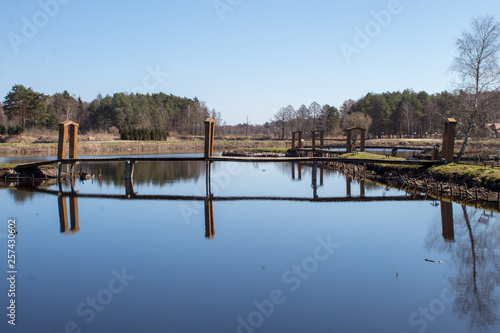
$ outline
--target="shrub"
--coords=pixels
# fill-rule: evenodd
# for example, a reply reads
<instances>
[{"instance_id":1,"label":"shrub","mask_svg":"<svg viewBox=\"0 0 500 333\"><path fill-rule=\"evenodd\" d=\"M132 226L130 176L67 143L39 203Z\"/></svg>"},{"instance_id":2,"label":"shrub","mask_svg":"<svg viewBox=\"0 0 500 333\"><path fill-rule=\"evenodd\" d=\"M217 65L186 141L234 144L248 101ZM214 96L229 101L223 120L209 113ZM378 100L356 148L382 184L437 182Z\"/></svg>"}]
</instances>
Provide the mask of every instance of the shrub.
<instances>
[{"instance_id":1,"label":"shrub","mask_svg":"<svg viewBox=\"0 0 500 333\"><path fill-rule=\"evenodd\" d=\"M7 128L4 124L0 124L0 135L5 135L7 132Z\"/></svg>"},{"instance_id":2,"label":"shrub","mask_svg":"<svg viewBox=\"0 0 500 333\"><path fill-rule=\"evenodd\" d=\"M9 126L7 129L7 134L10 135L19 135L23 133L25 128L19 125L12 125L14 126Z\"/></svg>"}]
</instances>

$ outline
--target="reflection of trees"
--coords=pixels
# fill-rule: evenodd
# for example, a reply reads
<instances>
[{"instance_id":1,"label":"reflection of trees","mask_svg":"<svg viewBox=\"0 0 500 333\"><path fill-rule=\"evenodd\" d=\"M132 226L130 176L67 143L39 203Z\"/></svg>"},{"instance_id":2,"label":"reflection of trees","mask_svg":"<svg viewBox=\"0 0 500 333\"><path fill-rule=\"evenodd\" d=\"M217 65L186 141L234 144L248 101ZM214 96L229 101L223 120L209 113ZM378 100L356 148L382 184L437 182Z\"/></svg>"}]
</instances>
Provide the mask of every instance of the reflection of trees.
<instances>
[{"instance_id":1,"label":"reflection of trees","mask_svg":"<svg viewBox=\"0 0 500 333\"><path fill-rule=\"evenodd\" d=\"M204 162L174 161L163 162L159 161L152 162L140 161L134 165L134 184L139 185L146 183L152 183L156 185L161 185L174 183L180 181L198 178L204 174L205 170ZM79 171L81 167L85 171L91 171L95 174L102 169L103 181L107 184L125 185L124 175L125 167L125 162L103 162L101 163L93 163L87 165L83 163L75 167L75 171Z\"/></svg>"},{"instance_id":2,"label":"reflection of trees","mask_svg":"<svg viewBox=\"0 0 500 333\"><path fill-rule=\"evenodd\" d=\"M468 321L470 328L486 331L498 324L497 310L498 300L495 291L500 282L500 225L496 215L485 219L481 211L475 210L462 205L461 214L455 216L454 223L455 241L446 243L439 237L440 233L436 231L427 241L427 247L451 253L451 260L456 266L456 272L452 273L454 277L450 278L450 283L456 297L454 301L453 310L460 318Z\"/></svg>"},{"instance_id":3,"label":"reflection of trees","mask_svg":"<svg viewBox=\"0 0 500 333\"><path fill-rule=\"evenodd\" d=\"M12 195L12 196L15 202L24 202L28 200L32 200L36 194L35 192L26 191L14 189L13 189L8 192Z\"/></svg>"}]
</instances>

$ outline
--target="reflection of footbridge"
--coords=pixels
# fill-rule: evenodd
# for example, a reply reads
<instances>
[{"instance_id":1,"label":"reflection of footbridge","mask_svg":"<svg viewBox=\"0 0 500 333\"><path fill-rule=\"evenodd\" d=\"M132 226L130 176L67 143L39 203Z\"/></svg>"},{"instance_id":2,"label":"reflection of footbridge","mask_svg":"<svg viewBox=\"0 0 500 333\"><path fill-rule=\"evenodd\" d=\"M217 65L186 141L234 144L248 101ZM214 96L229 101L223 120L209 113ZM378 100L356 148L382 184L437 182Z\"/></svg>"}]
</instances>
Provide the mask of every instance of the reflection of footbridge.
<instances>
[{"instance_id":1,"label":"reflection of footbridge","mask_svg":"<svg viewBox=\"0 0 500 333\"><path fill-rule=\"evenodd\" d=\"M57 196L59 209L60 229L61 233L72 234L80 231L78 208L78 202L80 198L131 200L157 200L180 201L195 201L204 202L205 220L205 236L212 239L215 235L213 202L240 201L282 201L305 202L386 202L409 201L422 201L427 200L423 194L408 194L397 196L366 196L364 181L359 181L359 195L351 196L351 187L354 180L350 177L346 177L346 192L344 196L330 197L319 197L317 193L318 186L323 186L323 167L312 168L311 175L312 196L308 197L259 196L217 196L212 193L211 187L211 163L206 163L206 195L191 196L179 195L156 195L140 194L134 191L133 177L126 177L124 194L102 194L80 193L74 187L75 178L71 178L71 189L65 191L62 186L63 182L59 182L58 189L25 188L27 190ZM447 220L446 238L453 238L453 228L452 213L446 213L443 217L443 222ZM305 165L291 163L292 169L297 169L298 179L302 179L302 169ZM295 170L292 174L292 179L295 179ZM68 219L68 199L69 201L69 222ZM445 228L443 224L443 236L445 236ZM451 228L449 223L451 217Z\"/></svg>"},{"instance_id":2,"label":"reflection of footbridge","mask_svg":"<svg viewBox=\"0 0 500 333\"><path fill-rule=\"evenodd\" d=\"M277 158L235 157L221 157L213 156L214 135L215 121L209 118L205 123L205 142L204 157L171 157L159 158L129 157L107 158L77 158L77 140L78 124L71 122L64 122L60 124L60 133L57 160L26 164L18 166L18 170L46 165L55 164L59 167L58 178L59 190L41 189L30 189L33 191L56 195L58 199L61 233L74 233L79 231L78 198L120 199L125 200L154 200L205 201L205 214L206 236L211 239L214 235L214 220L213 201L247 201L251 200L266 201L328 202L363 202L404 201L421 201L426 200L425 196L420 194L396 196L366 196L364 182L360 180L360 196L351 196L352 178L346 176L346 195L339 197L319 197L317 192L318 188L318 168L319 170L319 186L323 186L324 163L333 162L358 163L358 164L373 163L400 164L435 164L441 162L435 161L417 161L382 159L347 159L317 156L313 153L311 157L281 157ZM291 163L292 171L292 179L295 179L295 163L297 163L297 176L300 181L302 177L302 167L305 162L312 166L311 179L312 197L236 196L226 197L213 195L211 189L211 165L215 162L269 162L273 163L282 162ZM206 196L159 195L142 195L135 192L133 179L134 169L134 164L141 161L171 162L176 161L189 161L198 162L202 161L206 163ZM123 194L86 194L75 191L74 185L75 179L74 166L80 162L125 162L125 189ZM69 172L71 184L71 191L63 191L62 184L62 167L69 164ZM69 127L69 136L69 159L66 159L67 131ZM67 198L69 198L70 206L70 225L68 225ZM450 230L449 225L445 230ZM450 229L453 230L453 222ZM445 228L443 227L443 237Z\"/></svg>"}]
</instances>

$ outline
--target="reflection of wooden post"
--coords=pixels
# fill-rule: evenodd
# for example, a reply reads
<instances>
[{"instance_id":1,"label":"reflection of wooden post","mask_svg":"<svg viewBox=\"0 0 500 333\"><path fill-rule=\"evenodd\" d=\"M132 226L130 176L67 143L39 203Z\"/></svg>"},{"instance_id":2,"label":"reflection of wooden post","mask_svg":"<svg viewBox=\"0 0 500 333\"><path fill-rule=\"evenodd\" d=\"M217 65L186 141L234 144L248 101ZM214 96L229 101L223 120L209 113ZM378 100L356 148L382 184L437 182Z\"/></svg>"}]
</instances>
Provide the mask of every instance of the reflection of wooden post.
<instances>
[{"instance_id":1,"label":"reflection of wooden post","mask_svg":"<svg viewBox=\"0 0 500 333\"><path fill-rule=\"evenodd\" d=\"M361 180L359 184L360 184L360 196L363 197L365 196L365 181L363 180Z\"/></svg>"},{"instance_id":2,"label":"reflection of wooden post","mask_svg":"<svg viewBox=\"0 0 500 333\"><path fill-rule=\"evenodd\" d=\"M78 197L75 195L71 196L70 197L70 207L71 229L71 233L75 233L79 231L80 230L79 226L79 222L78 201Z\"/></svg>"},{"instance_id":3,"label":"reflection of wooden post","mask_svg":"<svg viewBox=\"0 0 500 333\"><path fill-rule=\"evenodd\" d=\"M66 197L60 196L58 198L59 215L60 221L60 232L65 234L68 230L68 226L67 209Z\"/></svg>"},{"instance_id":4,"label":"reflection of wooden post","mask_svg":"<svg viewBox=\"0 0 500 333\"><path fill-rule=\"evenodd\" d=\"M351 141L352 133L352 129L347 129L347 139L346 152L348 153L352 152L352 146Z\"/></svg>"},{"instance_id":5,"label":"reflection of wooden post","mask_svg":"<svg viewBox=\"0 0 500 333\"><path fill-rule=\"evenodd\" d=\"M297 163L298 175L298 180L301 180L302 166L300 163Z\"/></svg>"},{"instance_id":6,"label":"reflection of wooden post","mask_svg":"<svg viewBox=\"0 0 500 333\"><path fill-rule=\"evenodd\" d=\"M204 157L207 158L212 157L213 155L214 138L215 122L213 118L207 118L205 121L205 142Z\"/></svg>"},{"instance_id":7,"label":"reflection of wooden post","mask_svg":"<svg viewBox=\"0 0 500 333\"><path fill-rule=\"evenodd\" d=\"M130 197L135 195L133 183L134 162L134 161L130 160L126 160L124 175L126 191L126 196L130 198Z\"/></svg>"},{"instance_id":8,"label":"reflection of wooden post","mask_svg":"<svg viewBox=\"0 0 500 333\"><path fill-rule=\"evenodd\" d=\"M320 186L323 186L324 184L324 165L322 161L320 168Z\"/></svg>"},{"instance_id":9,"label":"reflection of wooden post","mask_svg":"<svg viewBox=\"0 0 500 333\"><path fill-rule=\"evenodd\" d=\"M366 131L367 130L361 129L361 137L360 141L361 139L360 146L360 152L364 152L365 150Z\"/></svg>"},{"instance_id":10,"label":"reflection of wooden post","mask_svg":"<svg viewBox=\"0 0 500 333\"><path fill-rule=\"evenodd\" d=\"M441 207L442 229L442 233L443 239L447 242L454 242L454 232L453 209L453 204L450 202L441 201Z\"/></svg>"},{"instance_id":11,"label":"reflection of wooden post","mask_svg":"<svg viewBox=\"0 0 500 333\"><path fill-rule=\"evenodd\" d=\"M65 124L60 122L59 126L59 130L58 149L58 155L57 157L60 161L60 159L64 159L66 158L67 140L67 128Z\"/></svg>"},{"instance_id":12,"label":"reflection of wooden post","mask_svg":"<svg viewBox=\"0 0 500 333\"><path fill-rule=\"evenodd\" d=\"M214 201L210 200L206 199L208 200L205 200L205 237L208 239L213 239L215 235L214 224L213 202Z\"/></svg>"},{"instance_id":13,"label":"reflection of wooden post","mask_svg":"<svg viewBox=\"0 0 500 333\"><path fill-rule=\"evenodd\" d=\"M211 197L212 194L211 189L211 164L212 163L208 162L206 164L206 196L207 198Z\"/></svg>"},{"instance_id":14,"label":"reflection of wooden post","mask_svg":"<svg viewBox=\"0 0 500 333\"><path fill-rule=\"evenodd\" d=\"M346 193L349 198L351 195L351 181L352 181L350 176L346 176Z\"/></svg>"},{"instance_id":15,"label":"reflection of wooden post","mask_svg":"<svg viewBox=\"0 0 500 333\"><path fill-rule=\"evenodd\" d=\"M448 118L444 125L443 137L442 146L442 158L447 162L452 162L454 157L454 144L455 136L457 121L452 118Z\"/></svg>"},{"instance_id":16,"label":"reflection of wooden post","mask_svg":"<svg viewBox=\"0 0 500 333\"><path fill-rule=\"evenodd\" d=\"M292 180L295 180L295 162L294 164L292 161L291 166Z\"/></svg>"},{"instance_id":17,"label":"reflection of wooden post","mask_svg":"<svg viewBox=\"0 0 500 333\"><path fill-rule=\"evenodd\" d=\"M317 161L315 160L313 161L312 178L313 198L316 199L318 198L317 191Z\"/></svg>"}]
</instances>

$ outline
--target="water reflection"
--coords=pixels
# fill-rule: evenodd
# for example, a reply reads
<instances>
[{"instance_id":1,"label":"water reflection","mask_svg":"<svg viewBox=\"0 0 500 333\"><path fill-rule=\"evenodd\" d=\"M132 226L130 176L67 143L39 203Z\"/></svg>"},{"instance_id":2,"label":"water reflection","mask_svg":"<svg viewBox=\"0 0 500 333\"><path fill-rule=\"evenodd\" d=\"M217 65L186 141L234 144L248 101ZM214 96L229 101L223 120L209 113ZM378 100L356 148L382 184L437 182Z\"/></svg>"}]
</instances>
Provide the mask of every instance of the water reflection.
<instances>
[{"instance_id":1,"label":"water reflection","mask_svg":"<svg viewBox=\"0 0 500 333\"><path fill-rule=\"evenodd\" d=\"M80 230L79 224L78 203L78 198L76 195L62 196L62 195L58 197L58 201L60 224L60 232L67 234L74 234ZM70 204L70 214L71 228L68 228L67 198L69 197Z\"/></svg>"},{"instance_id":2,"label":"water reflection","mask_svg":"<svg viewBox=\"0 0 500 333\"><path fill-rule=\"evenodd\" d=\"M456 296L453 305L453 311L462 319L466 319L470 328L481 331L486 331L498 325L499 319L497 315L498 309L498 298L495 293L496 289L500 284L500 253L497 248L500 243L500 227L495 219L492 221L487 217L491 215L471 207L462 205L459 213L454 216L453 211L453 204L449 202L441 202L442 232L443 241L436 237L434 231L429 235L427 245L428 249L436 249L444 253L449 253L451 257L450 264L455 266L453 274L448 278L449 284Z\"/></svg>"},{"instance_id":3,"label":"water reflection","mask_svg":"<svg viewBox=\"0 0 500 333\"><path fill-rule=\"evenodd\" d=\"M212 193L212 163L206 163L205 168L206 183L205 194L201 196L163 195L142 195L135 191L134 184L135 179L134 174L135 164L127 162L123 168L122 183L125 193L121 195L117 194L94 194L80 193L75 190L75 177L70 182L70 191L64 191L62 181L58 183L57 190L38 188L24 188L23 193L36 194L33 192L40 192L57 196L59 210L60 228L61 233L74 234L80 230L78 211L78 198L85 198L140 200L166 200L189 201L204 201L205 221L205 237L212 240L215 236L215 227L213 201L241 201L245 200L282 201L339 202L396 201L421 201L426 199L423 195L407 195L386 197L381 195L368 197L365 193L365 184L364 180L359 181L360 192L359 196L352 196L351 189L354 179L350 176L346 176L346 190L344 196L336 197L319 197L317 191L319 187L324 186L323 181L324 168L321 163L318 168L315 162L311 168L311 177L312 197L284 197L262 196L234 196L230 197L216 196ZM297 164L298 175L302 175L305 165ZM70 227L68 223L68 214L67 203L68 199L70 203L69 215ZM196 170L197 174L201 173L202 168L197 167L189 170ZM451 229L453 229L453 221L451 220ZM293 162L292 170L296 170ZM317 176L319 171L319 186ZM295 175L292 171L292 180ZM103 181L99 176L99 182ZM445 226L443 221L443 231Z\"/></svg>"}]
</instances>

